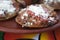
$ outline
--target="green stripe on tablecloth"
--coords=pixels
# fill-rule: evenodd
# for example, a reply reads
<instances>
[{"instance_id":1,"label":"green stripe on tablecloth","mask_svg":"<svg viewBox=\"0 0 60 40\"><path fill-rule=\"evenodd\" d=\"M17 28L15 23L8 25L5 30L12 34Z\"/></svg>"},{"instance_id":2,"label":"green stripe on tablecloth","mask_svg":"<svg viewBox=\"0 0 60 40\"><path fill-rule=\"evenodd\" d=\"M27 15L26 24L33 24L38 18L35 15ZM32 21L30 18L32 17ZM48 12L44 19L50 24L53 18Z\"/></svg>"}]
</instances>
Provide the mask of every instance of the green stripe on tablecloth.
<instances>
[{"instance_id":1,"label":"green stripe on tablecloth","mask_svg":"<svg viewBox=\"0 0 60 40\"><path fill-rule=\"evenodd\" d=\"M4 38L4 32L0 32L0 40L3 40Z\"/></svg>"}]
</instances>

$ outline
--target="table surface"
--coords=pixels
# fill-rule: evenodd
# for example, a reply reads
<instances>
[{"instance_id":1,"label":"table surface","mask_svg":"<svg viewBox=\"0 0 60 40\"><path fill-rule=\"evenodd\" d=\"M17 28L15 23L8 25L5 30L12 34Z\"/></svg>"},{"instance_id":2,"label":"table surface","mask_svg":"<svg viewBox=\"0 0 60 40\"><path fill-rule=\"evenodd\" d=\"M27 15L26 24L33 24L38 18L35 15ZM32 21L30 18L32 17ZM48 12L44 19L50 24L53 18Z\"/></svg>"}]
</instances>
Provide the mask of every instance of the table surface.
<instances>
[{"instance_id":1,"label":"table surface","mask_svg":"<svg viewBox=\"0 0 60 40\"><path fill-rule=\"evenodd\" d=\"M0 32L0 40L11 40L22 39L20 38L25 39L30 39L30 40L35 37L36 34L21 34L9 33ZM40 32L38 39L41 40L60 40L60 28L56 28L58 29L51 31L47 32L49 31L41 33Z\"/></svg>"}]
</instances>

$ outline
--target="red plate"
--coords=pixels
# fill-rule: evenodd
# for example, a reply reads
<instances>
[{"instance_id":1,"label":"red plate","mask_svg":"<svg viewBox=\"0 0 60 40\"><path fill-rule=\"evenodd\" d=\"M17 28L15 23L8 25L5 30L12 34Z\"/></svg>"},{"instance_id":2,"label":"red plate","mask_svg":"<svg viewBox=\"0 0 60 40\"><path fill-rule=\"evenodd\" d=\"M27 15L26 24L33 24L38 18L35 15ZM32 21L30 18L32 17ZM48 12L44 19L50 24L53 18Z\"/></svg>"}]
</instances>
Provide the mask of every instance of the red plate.
<instances>
[{"instance_id":1,"label":"red plate","mask_svg":"<svg viewBox=\"0 0 60 40\"><path fill-rule=\"evenodd\" d=\"M0 31L6 32L17 33L41 33L41 32L53 30L59 27L60 29L60 21L58 23L52 26L47 28L37 29L26 29L20 28L21 26L15 22L15 18L13 18L8 20L2 21L0 21ZM57 12L59 19L60 20L60 11L57 11Z\"/></svg>"}]
</instances>

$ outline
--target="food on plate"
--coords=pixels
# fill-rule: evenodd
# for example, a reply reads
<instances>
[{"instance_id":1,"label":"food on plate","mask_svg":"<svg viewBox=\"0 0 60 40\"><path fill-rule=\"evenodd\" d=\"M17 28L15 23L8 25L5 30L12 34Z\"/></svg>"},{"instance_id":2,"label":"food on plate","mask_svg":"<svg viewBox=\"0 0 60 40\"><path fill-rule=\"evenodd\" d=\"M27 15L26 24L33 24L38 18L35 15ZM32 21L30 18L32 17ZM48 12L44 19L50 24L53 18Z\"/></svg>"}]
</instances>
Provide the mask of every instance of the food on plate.
<instances>
[{"instance_id":1,"label":"food on plate","mask_svg":"<svg viewBox=\"0 0 60 40\"><path fill-rule=\"evenodd\" d=\"M14 5L13 1L11 0L0 0L0 20L3 20L11 18L15 16L18 10Z\"/></svg>"},{"instance_id":2,"label":"food on plate","mask_svg":"<svg viewBox=\"0 0 60 40\"><path fill-rule=\"evenodd\" d=\"M16 22L21 25L23 26L21 27L26 27L35 28L44 27L48 27L49 25L53 25L57 23L58 18L56 13L53 8L48 6L49 5L41 4L36 4L34 5L30 5L20 11L19 12L18 16L16 18Z\"/></svg>"},{"instance_id":3,"label":"food on plate","mask_svg":"<svg viewBox=\"0 0 60 40\"><path fill-rule=\"evenodd\" d=\"M60 0L42 0L41 3L43 3L52 7L55 9L60 9Z\"/></svg>"}]
</instances>

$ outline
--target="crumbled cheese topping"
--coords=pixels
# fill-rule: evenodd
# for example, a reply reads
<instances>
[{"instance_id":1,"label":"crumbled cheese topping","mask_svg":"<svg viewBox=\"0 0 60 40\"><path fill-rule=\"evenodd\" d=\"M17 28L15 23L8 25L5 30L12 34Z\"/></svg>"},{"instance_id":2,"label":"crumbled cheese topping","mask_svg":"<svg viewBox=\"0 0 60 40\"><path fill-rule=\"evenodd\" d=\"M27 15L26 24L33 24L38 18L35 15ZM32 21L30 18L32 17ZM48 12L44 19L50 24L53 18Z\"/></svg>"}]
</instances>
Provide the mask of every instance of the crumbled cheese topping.
<instances>
[{"instance_id":1,"label":"crumbled cheese topping","mask_svg":"<svg viewBox=\"0 0 60 40\"><path fill-rule=\"evenodd\" d=\"M36 20L31 20L34 22L36 22Z\"/></svg>"},{"instance_id":2,"label":"crumbled cheese topping","mask_svg":"<svg viewBox=\"0 0 60 40\"><path fill-rule=\"evenodd\" d=\"M0 10L0 14L5 14L3 13L5 12Z\"/></svg>"},{"instance_id":3,"label":"crumbled cheese topping","mask_svg":"<svg viewBox=\"0 0 60 40\"><path fill-rule=\"evenodd\" d=\"M26 12L22 15L24 16L28 16L28 14Z\"/></svg>"},{"instance_id":4,"label":"crumbled cheese topping","mask_svg":"<svg viewBox=\"0 0 60 40\"><path fill-rule=\"evenodd\" d=\"M30 5L30 6L28 6L27 8L25 8L20 11L23 11L26 10L21 18L21 19L24 19L24 16L26 16L26 17L30 17L28 16L29 14L28 13L29 11L28 10L30 10L32 15L32 14L33 11L34 16L38 16L38 17L41 17L42 19L46 19L48 21L48 24L49 22L53 21L54 23L55 17L50 17L50 12L47 11L47 10L44 9L42 6L42 5L36 6L36 5ZM34 24L28 21L25 24L24 26L30 26ZM32 19L32 22L35 22L36 23L37 22L35 19ZM41 21L38 21L40 23ZM33 15L32 16L33 17ZM47 9L47 8L46 8ZM28 12L27 11L28 11ZM28 20L28 19L27 20Z\"/></svg>"},{"instance_id":5,"label":"crumbled cheese topping","mask_svg":"<svg viewBox=\"0 0 60 40\"><path fill-rule=\"evenodd\" d=\"M0 10L0 16L2 17L3 16L4 17L5 16L4 11Z\"/></svg>"},{"instance_id":6,"label":"crumbled cheese topping","mask_svg":"<svg viewBox=\"0 0 60 40\"><path fill-rule=\"evenodd\" d=\"M24 16L22 16L21 19L24 19Z\"/></svg>"},{"instance_id":7,"label":"crumbled cheese topping","mask_svg":"<svg viewBox=\"0 0 60 40\"><path fill-rule=\"evenodd\" d=\"M30 24L33 25L33 23Z\"/></svg>"},{"instance_id":8,"label":"crumbled cheese topping","mask_svg":"<svg viewBox=\"0 0 60 40\"><path fill-rule=\"evenodd\" d=\"M22 25L22 27L27 26L32 26L34 24L30 22L26 22L26 23Z\"/></svg>"},{"instance_id":9,"label":"crumbled cheese topping","mask_svg":"<svg viewBox=\"0 0 60 40\"><path fill-rule=\"evenodd\" d=\"M12 9L7 9L7 11L12 13L16 11L14 10L17 8L10 8Z\"/></svg>"},{"instance_id":10,"label":"crumbled cheese topping","mask_svg":"<svg viewBox=\"0 0 60 40\"><path fill-rule=\"evenodd\" d=\"M54 21L56 19L53 17L49 17L49 20Z\"/></svg>"},{"instance_id":11,"label":"crumbled cheese topping","mask_svg":"<svg viewBox=\"0 0 60 40\"><path fill-rule=\"evenodd\" d=\"M13 12L17 9L12 5L14 3L10 0L0 0L0 10L9 12ZM1 12L0 11L0 13L1 13Z\"/></svg>"},{"instance_id":12,"label":"crumbled cheese topping","mask_svg":"<svg viewBox=\"0 0 60 40\"><path fill-rule=\"evenodd\" d=\"M49 14L47 11L47 14L41 5L38 6L32 5L31 4L27 10L29 10L35 13L35 16L42 15L44 19L48 18Z\"/></svg>"}]
</instances>

